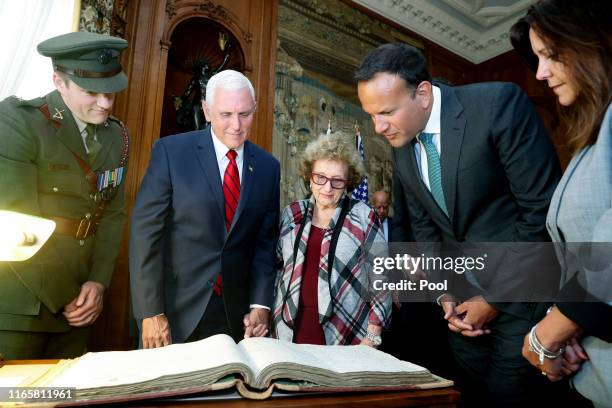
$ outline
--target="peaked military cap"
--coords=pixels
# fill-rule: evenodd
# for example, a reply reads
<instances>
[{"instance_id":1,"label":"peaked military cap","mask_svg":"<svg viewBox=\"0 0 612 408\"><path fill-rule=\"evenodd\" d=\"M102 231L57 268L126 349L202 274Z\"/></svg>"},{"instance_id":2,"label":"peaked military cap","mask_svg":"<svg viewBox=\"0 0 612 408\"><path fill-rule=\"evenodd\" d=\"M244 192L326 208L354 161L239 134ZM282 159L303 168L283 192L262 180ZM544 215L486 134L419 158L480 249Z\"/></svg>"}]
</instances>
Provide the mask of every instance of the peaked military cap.
<instances>
[{"instance_id":1,"label":"peaked military cap","mask_svg":"<svg viewBox=\"0 0 612 408\"><path fill-rule=\"evenodd\" d=\"M72 32L45 40L38 45L37 50L43 56L51 57L54 69L69 76L72 81L85 90L98 93L111 93L123 90L127 85L127 78L122 69L119 59L121 51L127 47L128 43L123 39L116 37L88 32Z\"/></svg>"}]
</instances>

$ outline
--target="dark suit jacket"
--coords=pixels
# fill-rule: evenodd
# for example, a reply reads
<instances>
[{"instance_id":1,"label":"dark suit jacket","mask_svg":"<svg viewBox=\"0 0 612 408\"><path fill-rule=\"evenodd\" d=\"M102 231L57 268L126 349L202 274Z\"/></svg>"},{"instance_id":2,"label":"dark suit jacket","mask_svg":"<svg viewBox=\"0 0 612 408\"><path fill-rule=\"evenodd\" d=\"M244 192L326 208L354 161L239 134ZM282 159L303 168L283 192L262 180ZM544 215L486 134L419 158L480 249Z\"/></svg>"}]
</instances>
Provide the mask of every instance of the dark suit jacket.
<instances>
[{"instance_id":1,"label":"dark suit jacket","mask_svg":"<svg viewBox=\"0 0 612 408\"><path fill-rule=\"evenodd\" d=\"M560 176L560 169L555 151L539 118L525 94L515 85L507 83L481 83L455 87L439 85L441 92L441 159L442 185L449 216L444 214L421 179L414 151L414 141L393 150L395 165L394 201L395 205L394 236L401 236L407 226L411 226L416 242L529 242L550 240L545 227L546 214L552 195ZM516 273L511 276L500 274L485 284L485 291L504 290L520 281ZM525 304L503 304L496 307L519 316L532 314L532 308Z\"/></svg>"},{"instance_id":2,"label":"dark suit jacket","mask_svg":"<svg viewBox=\"0 0 612 408\"><path fill-rule=\"evenodd\" d=\"M387 241L389 242L393 242L393 232L392 234L393 228L393 218L391 217L387 217L387 222L388 234Z\"/></svg>"},{"instance_id":3,"label":"dark suit jacket","mask_svg":"<svg viewBox=\"0 0 612 408\"><path fill-rule=\"evenodd\" d=\"M209 129L162 138L154 146L150 162L133 209L130 245L130 268L132 301L135 316L138 320L165 312L170 324L173 342L184 342L201 319L211 296L216 276L221 272L223 283L223 299L232 336L238 341L243 337L242 315L248 313L250 303L271 307L273 298L275 249L278 238L280 165L275 158L251 142L245 141L241 191L238 207L230 231L226 231L222 182Z\"/></svg>"}]
</instances>

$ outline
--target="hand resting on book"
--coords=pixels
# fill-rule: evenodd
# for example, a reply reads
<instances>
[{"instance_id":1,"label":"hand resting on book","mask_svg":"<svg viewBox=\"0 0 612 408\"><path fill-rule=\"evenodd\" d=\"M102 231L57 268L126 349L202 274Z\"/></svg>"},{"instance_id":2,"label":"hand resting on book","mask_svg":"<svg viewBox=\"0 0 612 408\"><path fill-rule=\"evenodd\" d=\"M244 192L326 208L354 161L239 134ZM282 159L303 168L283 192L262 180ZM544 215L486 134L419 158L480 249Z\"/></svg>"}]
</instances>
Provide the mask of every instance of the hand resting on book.
<instances>
[{"instance_id":1,"label":"hand resting on book","mask_svg":"<svg viewBox=\"0 0 612 408\"><path fill-rule=\"evenodd\" d=\"M269 327L270 321L270 313L268 309L262 308L252 308L250 313L246 314L243 319L244 329L244 338L255 337L262 337L267 335Z\"/></svg>"},{"instance_id":2,"label":"hand resting on book","mask_svg":"<svg viewBox=\"0 0 612 408\"><path fill-rule=\"evenodd\" d=\"M158 315L143 319L142 324L142 343L144 349L154 348L166 346L172 344L172 340L169 322L164 314Z\"/></svg>"}]
</instances>

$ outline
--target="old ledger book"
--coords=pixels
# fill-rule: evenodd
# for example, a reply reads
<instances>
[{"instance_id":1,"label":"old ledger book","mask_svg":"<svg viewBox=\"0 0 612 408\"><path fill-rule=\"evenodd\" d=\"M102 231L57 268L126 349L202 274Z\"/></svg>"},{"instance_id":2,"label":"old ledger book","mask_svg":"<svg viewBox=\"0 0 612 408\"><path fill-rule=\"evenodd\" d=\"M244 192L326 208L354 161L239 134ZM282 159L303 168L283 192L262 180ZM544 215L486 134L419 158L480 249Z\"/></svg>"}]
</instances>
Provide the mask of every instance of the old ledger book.
<instances>
[{"instance_id":1,"label":"old ledger book","mask_svg":"<svg viewBox=\"0 0 612 408\"><path fill-rule=\"evenodd\" d=\"M153 349L109 352L89 353L75 360L63 360L41 377L29 385L41 387L75 387L77 401L123 401L181 395L236 387L239 393L247 398L262 399L267 398L275 388L284 391L357 391L435 388L449 386L453 383L433 375L426 369L366 346L329 346L303 345L266 338L248 338L237 344L228 335L216 335L200 341Z\"/></svg>"}]
</instances>

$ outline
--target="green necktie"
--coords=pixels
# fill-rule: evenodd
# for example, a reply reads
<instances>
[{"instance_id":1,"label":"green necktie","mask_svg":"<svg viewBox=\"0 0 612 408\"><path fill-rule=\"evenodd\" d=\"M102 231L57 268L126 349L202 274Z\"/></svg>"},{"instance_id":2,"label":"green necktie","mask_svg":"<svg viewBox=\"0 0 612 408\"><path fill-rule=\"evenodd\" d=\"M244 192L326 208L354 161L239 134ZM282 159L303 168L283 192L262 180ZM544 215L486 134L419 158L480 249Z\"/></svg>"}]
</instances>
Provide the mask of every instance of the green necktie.
<instances>
[{"instance_id":1,"label":"green necktie","mask_svg":"<svg viewBox=\"0 0 612 408\"><path fill-rule=\"evenodd\" d=\"M95 159L97 155L101 151L102 146L95 138L95 125L91 124L87 124L86 129L87 134L85 139L85 143L87 147L89 160L92 164Z\"/></svg>"},{"instance_id":2,"label":"green necktie","mask_svg":"<svg viewBox=\"0 0 612 408\"><path fill-rule=\"evenodd\" d=\"M441 182L441 167L439 154L433 141L434 134L428 133L421 133L418 139L425 150L427 156L429 181L431 193L439 207L443 210L443 211L448 217L448 211L446 205ZM482 290L483 290L472 268L465 270L465 276L469 283Z\"/></svg>"},{"instance_id":3,"label":"green necktie","mask_svg":"<svg viewBox=\"0 0 612 408\"><path fill-rule=\"evenodd\" d=\"M441 182L441 167L439 154L433 141L434 134L430 133L426 133L422 132L418 139L426 153L428 164L428 174L431 194L438 205L448 217L448 211L446 205Z\"/></svg>"}]
</instances>

